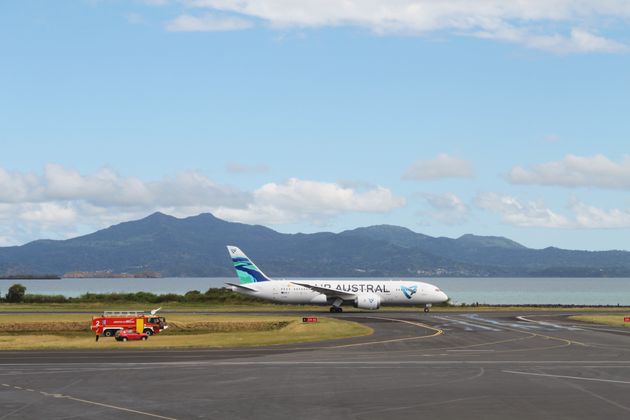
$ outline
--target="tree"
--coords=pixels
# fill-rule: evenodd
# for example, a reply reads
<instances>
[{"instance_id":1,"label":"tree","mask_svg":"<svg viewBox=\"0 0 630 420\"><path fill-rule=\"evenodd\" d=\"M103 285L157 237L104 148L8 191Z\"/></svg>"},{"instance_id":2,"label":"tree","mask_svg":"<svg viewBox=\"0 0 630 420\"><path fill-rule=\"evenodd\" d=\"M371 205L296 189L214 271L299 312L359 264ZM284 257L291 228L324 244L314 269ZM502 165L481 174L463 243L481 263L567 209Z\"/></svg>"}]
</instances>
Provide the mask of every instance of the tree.
<instances>
[{"instance_id":1,"label":"tree","mask_svg":"<svg viewBox=\"0 0 630 420\"><path fill-rule=\"evenodd\" d=\"M17 303L22 301L24 297L26 291L26 287L20 284L14 284L8 289L8 293L6 295L6 301L8 302Z\"/></svg>"}]
</instances>

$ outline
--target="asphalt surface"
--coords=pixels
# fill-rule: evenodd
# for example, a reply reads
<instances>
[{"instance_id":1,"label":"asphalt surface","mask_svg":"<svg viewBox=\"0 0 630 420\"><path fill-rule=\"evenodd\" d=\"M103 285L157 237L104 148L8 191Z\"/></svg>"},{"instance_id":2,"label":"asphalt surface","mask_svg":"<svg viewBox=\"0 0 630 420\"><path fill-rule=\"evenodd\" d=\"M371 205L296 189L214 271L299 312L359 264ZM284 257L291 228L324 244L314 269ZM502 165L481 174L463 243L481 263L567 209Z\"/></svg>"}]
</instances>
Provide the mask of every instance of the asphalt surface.
<instances>
[{"instance_id":1,"label":"asphalt surface","mask_svg":"<svg viewBox=\"0 0 630 420\"><path fill-rule=\"evenodd\" d=\"M57 351L0 352L0 419L62 419L79 418L102 419L187 419L197 418L220 419L389 419L429 417L433 419L471 418L478 419L630 419L630 329L596 326L574 322L557 313L439 313L423 314L374 312L367 314L342 314L335 317L352 319L370 325L376 331L372 336L323 343L248 349L131 351Z\"/></svg>"}]
</instances>

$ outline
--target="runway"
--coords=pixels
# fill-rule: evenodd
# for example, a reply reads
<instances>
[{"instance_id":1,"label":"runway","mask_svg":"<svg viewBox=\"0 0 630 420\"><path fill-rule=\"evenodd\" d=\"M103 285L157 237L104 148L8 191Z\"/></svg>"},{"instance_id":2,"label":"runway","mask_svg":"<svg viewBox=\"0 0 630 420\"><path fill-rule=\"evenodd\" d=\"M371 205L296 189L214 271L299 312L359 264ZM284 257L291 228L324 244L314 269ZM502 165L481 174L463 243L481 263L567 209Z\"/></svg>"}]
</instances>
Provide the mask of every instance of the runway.
<instances>
[{"instance_id":1,"label":"runway","mask_svg":"<svg viewBox=\"0 0 630 420\"><path fill-rule=\"evenodd\" d=\"M131 351L60 351L0 352L0 419L34 418L149 419L231 418L238 419L381 419L416 418L449 419L461 417L491 419L532 419L630 418L630 329L578 324L555 312L435 313L425 314L411 313L371 312L340 314L334 316L367 324L376 332L371 336L331 342L249 349Z\"/></svg>"}]
</instances>

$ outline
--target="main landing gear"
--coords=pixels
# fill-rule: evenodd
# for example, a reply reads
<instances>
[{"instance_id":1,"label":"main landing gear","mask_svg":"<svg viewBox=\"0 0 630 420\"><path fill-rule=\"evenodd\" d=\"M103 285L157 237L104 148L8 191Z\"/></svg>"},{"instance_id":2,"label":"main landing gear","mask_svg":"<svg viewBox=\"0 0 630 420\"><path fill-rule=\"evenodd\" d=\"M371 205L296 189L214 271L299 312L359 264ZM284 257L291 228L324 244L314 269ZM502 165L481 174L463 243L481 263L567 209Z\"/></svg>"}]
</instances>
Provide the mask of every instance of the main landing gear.
<instances>
[{"instance_id":1,"label":"main landing gear","mask_svg":"<svg viewBox=\"0 0 630 420\"><path fill-rule=\"evenodd\" d=\"M432 305L433 304L426 304L424 310L425 313L429 313L430 309Z\"/></svg>"},{"instance_id":2,"label":"main landing gear","mask_svg":"<svg viewBox=\"0 0 630 420\"><path fill-rule=\"evenodd\" d=\"M343 312L343 308L342 310L341 305L343 302L344 301L340 298L336 298L334 302L332 303L332 307L330 308L330 312L333 313L339 313Z\"/></svg>"}]
</instances>

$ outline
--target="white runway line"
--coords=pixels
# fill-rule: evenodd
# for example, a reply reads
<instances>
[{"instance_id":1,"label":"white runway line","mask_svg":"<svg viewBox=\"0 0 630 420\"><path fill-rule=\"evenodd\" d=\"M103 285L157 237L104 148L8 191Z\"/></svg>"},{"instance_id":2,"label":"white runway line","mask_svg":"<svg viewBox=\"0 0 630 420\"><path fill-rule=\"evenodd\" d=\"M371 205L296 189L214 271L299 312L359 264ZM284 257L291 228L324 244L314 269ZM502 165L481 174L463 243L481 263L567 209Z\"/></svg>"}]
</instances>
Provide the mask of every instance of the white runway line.
<instances>
[{"instance_id":1,"label":"white runway line","mask_svg":"<svg viewBox=\"0 0 630 420\"><path fill-rule=\"evenodd\" d=\"M461 320L444 317L437 316L434 318L436 318L448 321L452 323L456 323L470 327L475 328L481 329L483 330L496 332L503 331L500 329L474 323L472 323Z\"/></svg>"},{"instance_id":2,"label":"white runway line","mask_svg":"<svg viewBox=\"0 0 630 420\"><path fill-rule=\"evenodd\" d=\"M600 382L617 383L630 385L630 381L611 380L607 379L591 378L570 376L562 375L558 375L537 373L516 371L502 370L502 372L507 373L525 375L557 378L578 380Z\"/></svg>"},{"instance_id":3,"label":"white runway line","mask_svg":"<svg viewBox=\"0 0 630 420\"><path fill-rule=\"evenodd\" d=\"M49 397L74 401L78 402L112 409L141 415L149 417L157 418L165 420L177 420L177 419L156 414L126 408L109 404L102 403L78 398L67 395L56 393L50 393L42 391L38 392L45 397ZM2 386L9 387L22 391L35 392L35 390L27 388L23 388L18 386L12 386L8 384L2 384Z\"/></svg>"}]
</instances>

